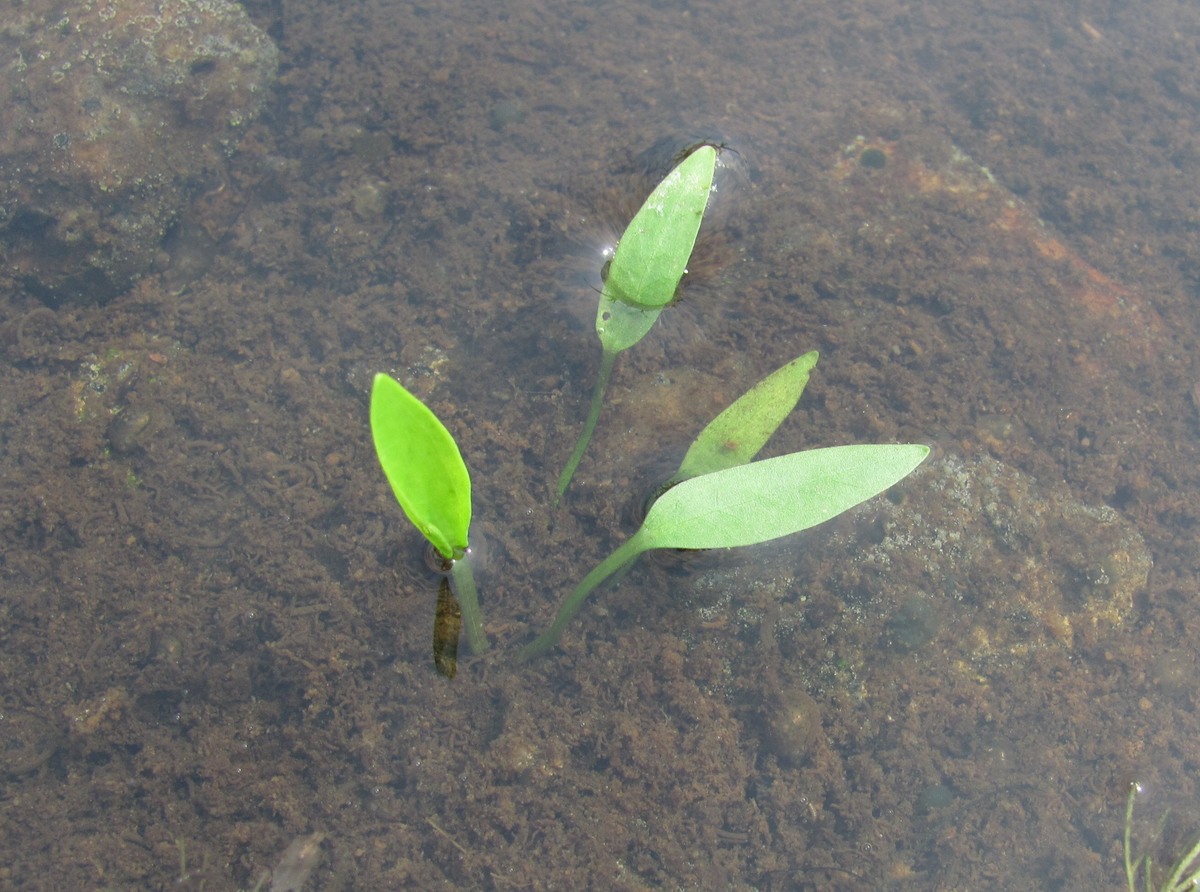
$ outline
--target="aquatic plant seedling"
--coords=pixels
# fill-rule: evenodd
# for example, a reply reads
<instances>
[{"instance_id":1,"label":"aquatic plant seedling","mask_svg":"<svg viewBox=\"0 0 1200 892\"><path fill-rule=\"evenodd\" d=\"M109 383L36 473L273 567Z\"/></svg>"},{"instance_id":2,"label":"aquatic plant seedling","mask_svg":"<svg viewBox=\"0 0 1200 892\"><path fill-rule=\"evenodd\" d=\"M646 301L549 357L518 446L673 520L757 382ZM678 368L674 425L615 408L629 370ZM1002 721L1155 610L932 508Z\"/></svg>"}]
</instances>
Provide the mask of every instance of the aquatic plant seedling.
<instances>
[{"instance_id":1,"label":"aquatic plant seedling","mask_svg":"<svg viewBox=\"0 0 1200 892\"><path fill-rule=\"evenodd\" d=\"M468 535L472 512L470 476L454 438L431 410L390 376L380 373L374 377L370 402L370 422L373 440L382 469L404 513L450 566L450 575L459 598L469 643L474 654L482 654L487 648L477 593L468 557Z\"/></svg>"},{"instance_id":2,"label":"aquatic plant seedling","mask_svg":"<svg viewBox=\"0 0 1200 892\"><path fill-rule=\"evenodd\" d=\"M648 332L665 306L672 302L689 261L709 198L718 152L712 145L701 145L685 158L653 190L622 234L608 268L597 309L596 330L602 345L602 359L585 427L557 483L557 500L564 495L593 435L617 354L639 342Z\"/></svg>"},{"instance_id":3,"label":"aquatic plant seedling","mask_svg":"<svg viewBox=\"0 0 1200 892\"><path fill-rule=\"evenodd\" d=\"M533 658L556 644L567 625L595 588L645 552L657 548L708 549L751 545L782 537L820 524L877 495L911 473L928 456L929 448L923 445L849 445L798 452L733 467L681 481L652 504L639 530L589 573L562 603L550 627L518 654L521 661Z\"/></svg>"}]
</instances>

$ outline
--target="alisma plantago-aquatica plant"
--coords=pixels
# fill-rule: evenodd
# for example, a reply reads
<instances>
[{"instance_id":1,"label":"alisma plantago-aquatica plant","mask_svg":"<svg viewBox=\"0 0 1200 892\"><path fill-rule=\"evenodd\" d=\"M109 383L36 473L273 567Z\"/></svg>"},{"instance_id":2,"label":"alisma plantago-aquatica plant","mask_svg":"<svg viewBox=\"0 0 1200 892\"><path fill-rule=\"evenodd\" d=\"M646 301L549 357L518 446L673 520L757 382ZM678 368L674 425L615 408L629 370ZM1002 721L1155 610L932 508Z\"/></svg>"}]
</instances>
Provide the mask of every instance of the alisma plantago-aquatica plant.
<instances>
[{"instance_id":1,"label":"alisma plantago-aquatica plant","mask_svg":"<svg viewBox=\"0 0 1200 892\"><path fill-rule=\"evenodd\" d=\"M640 554L651 549L712 549L744 546L775 539L817 525L878 494L912 472L930 452L923 445L850 445L796 452L760 461L752 461L796 404L818 359L816 351L800 356L764 378L709 423L690 446L678 470L660 488L639 529L587 575L563 601L550 627L518 653L527 660L551 648L594 590L633 563ZM465 624L472 652L480 655L488 648L470 562L468 536L472 513L470 476L452 435L423 403L386 374L374 379L370 409L371 431L381 466L402 509L444 561L458 601L444 578L439 588L434 640L435 663L442 674L453 677L460 624ZM585 427L558 481L555 504L562 498L593 435L616 356L646 335L662 311L673 300L692 253L711 190L717 155L716 147L702 143L679 162L648 197L623 234L608 266L597 310L596 328L602 347L601 364Z\"/></svg>"},{"instance_id":2,"label":"alisma plantago-aquatica plant","mask_svg":"<svg viewBox=\"0 0 1200 892\"><path fill-rule=\"evenodd\" d=\"M518 654L523 661L543 653L557 643L569 622L596 588L632 563L643 552L657 548L702 549L738 547L772 540L815 526L879 494L912 472L930 452L925 445L849 445L797 452L757 462L751 461L793 408L818 358L815 351L794 360L762 380L710 423L694 441L681 465L649 508L640 528L592 571L576 587L562 603L550 627Z\"/></svg>"}]
</instances>

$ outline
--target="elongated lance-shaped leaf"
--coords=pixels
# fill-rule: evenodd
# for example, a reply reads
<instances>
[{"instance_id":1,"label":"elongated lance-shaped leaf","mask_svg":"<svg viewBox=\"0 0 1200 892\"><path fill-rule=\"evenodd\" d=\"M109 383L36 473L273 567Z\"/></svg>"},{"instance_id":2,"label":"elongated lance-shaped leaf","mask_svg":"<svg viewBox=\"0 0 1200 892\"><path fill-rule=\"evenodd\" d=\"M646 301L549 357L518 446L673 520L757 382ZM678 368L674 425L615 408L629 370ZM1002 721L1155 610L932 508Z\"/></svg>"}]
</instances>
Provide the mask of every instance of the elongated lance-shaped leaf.
<instances>
[{"instance_id":1,"label":"elongated lance-shaped leaf","mask_svg":"<svg viewBox=\"0 0 1200 892\"><path fill-rule=\"evenodd\" d=\"M693 151L659 183L631 221L619 241L606 276L597 311L596 329L602 345L602 367L589 410L588 421L559 479L555 502L565 493L594 431L616 355L644 338L664 308L672 300L688 264L710 195L716 160L716 148L706 144Z\"/></svg>"},{"instance_id":2,"label":"elongated lance-shaped leaf","mask_svg":"<svg viewBox=\"0 0 1200 892\"><path fill-rule=\"evenodd\" d=\"M606 289L601 294L598 306L596 328L604 350L614 355L634 345L646 335L660 316L665 307L642 307L613 298Z\"/></svg>"},{"instance_id":3,"label":"elongated lance-shaped leaf","mask_svg":"<svg viewBox=\"0 0 1200 892\"><path fill-rule=\"evenodd\" d=\"M925 445L850 445L799 452L751 463L684 480L663 494L651 507L640 529L595 569L564 600L550 628L519 653L519 659L530 659L551 648L593 590L643 552L654 548L707 549L743 546L772 540L819 524L877 495L912 472L930 452Z\"/></svg>"},{"instance_id":4,"label":"elongated lance-shaped leaf","mask_svg":"<svg viewBox=\"0 0 1200 892\"><path fill-rule=\"evenodd\" d=\"M442 556L449 560L457 560L466 552L471 515L471 487L469 473L452 435L428 408L389 375L377 374L373 383L370 406L370 421L373 439L380 464L403 511Z\"/></svg>"},{"instance_id":5,"label":"elongated lance-shaped leaf","mask_svg":"<svg viewBox=\"0 0 1200 892\"><path fill-rule=\"evenodd\" d=\"M646 548L707 549L743 546L775 539L817 525L882 492L912 472L930 452L925 445L849 445L802 451L739 466L685 480L663 494L650 508L639 532Z\"/></svg>"},{"instance_id":6,"label":"elongated lance-shaped leaf","mask_svg":"<svg viewBox=\"0 0 1200 892\"><path fill-rule=\"evenodd\" d=\"M688 450L679 469L667 483L671 485L679 481L750 462L758 453L794 408L807 385L810 373L818 359L818 351L811 351L788 363L761 380L729 406L704 428Z\"/></svg>"}]
</instances>

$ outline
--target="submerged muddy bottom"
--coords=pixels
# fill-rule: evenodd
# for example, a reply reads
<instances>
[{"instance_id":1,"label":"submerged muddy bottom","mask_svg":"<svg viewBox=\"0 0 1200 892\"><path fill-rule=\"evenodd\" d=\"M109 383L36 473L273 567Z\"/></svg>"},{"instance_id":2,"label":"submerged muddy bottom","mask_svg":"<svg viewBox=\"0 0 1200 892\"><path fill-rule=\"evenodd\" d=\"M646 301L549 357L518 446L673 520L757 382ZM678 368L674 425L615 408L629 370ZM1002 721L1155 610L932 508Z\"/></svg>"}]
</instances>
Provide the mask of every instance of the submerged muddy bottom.
<instances>
[{"instance_id":1,"label":"submerged muddy bottom","mask_svg":"<svg viewBox=\"0 0 1200 892\"><path fill-rule=\"evenodd\" d=\"M10 281L1 303L0 738L4 888L584 889L1122 888L1121 825L1130 781L1147 786L1134 834L1150 847L1159 815L1172 810L1156 862L1194 831L1197 583L1197 247L1193 230L1197 13L1164 3L1086 20L1016 2L988 8L878 3L792 15L750 6L478 8L365 3L349 8L246 5L281 48L280 85L208 209L164 246L163 271L107 304L51 309ZM511 662L581 576L635 529L643 501L707 420L770 370L812 348L822 352L810 386L770 452L855 442L928 442L936 455L899 488L841 520L765 547L688 556L653 554L588 603L555 651L526 667ZM600 353L593 327L601 253L648 190L656 151L718 135L741 160L702 236L680 300L618 364L595 438L562 507L551 509L554 481L581 428ZM374 371L394 373L448 423L473 474L489 654L460 657L452 683L434 671L432 637L438 583L378 470L367 432L366 391Z\"/></svg>"}]
</instances>

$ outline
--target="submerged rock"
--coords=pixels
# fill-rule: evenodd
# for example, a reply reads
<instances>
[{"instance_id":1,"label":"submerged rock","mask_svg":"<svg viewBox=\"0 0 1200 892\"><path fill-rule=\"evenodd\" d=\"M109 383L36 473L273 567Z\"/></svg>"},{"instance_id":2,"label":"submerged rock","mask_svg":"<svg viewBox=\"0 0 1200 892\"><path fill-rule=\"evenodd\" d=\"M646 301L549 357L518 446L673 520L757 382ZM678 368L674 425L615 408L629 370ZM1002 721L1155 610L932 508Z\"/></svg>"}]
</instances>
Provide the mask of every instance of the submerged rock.
<instances>
[{"instance_id":1,"label":"submerged rock","mask_svg":"<svg viewBox=\"0 0 1200 892\"><path fill-rule=\"evenodd\" d=\"M226 155L235 146L243 126L259 112L275 74L278 52L268 37L252 24L241 7L227 0L77 0L65 3L30 0L9 7L0 30L0 227L4 262L1 274L53 305L71 301L106 300L121 292L152 268L164 235L197 192L222 182Z\"/></svg>"},{"instance_id":2,"label":"submerged rock","mask_svg":"<svg viewBox=\"0 0 1200 892\"><path fill-rule=\"evenodd\" d=\"M801 687L791 686L778 691L769 701L765 713L764 743L768 751L774 754L782 764L794 767L802 765L808 761L823 738L820 708L814 699Z\"/></svg>"},{"instance_id":3,"label":"submerged rock","mask_svg":"<svg viewBox=\"0 0 1200 892\"><path fill-rule=\"evenodd\" d=\"M846 552L834 562L833 587L854 599L865 592L894 611L888 627L892 635L901 622L899 610L943 596L968 608L960 614L971 619L964 643L975 660L1015 657L1055 642L1072 648L1080 635L1092 636L1122 625L1132 610L1135 595L1145 587L1152 562L1148 548L1133 525L1108 506L1088 506L1074 499L1064 485L1042 486L1024 474L988 456L969 458L946 455L924 464L904 486L902 498L875 500L868 515L875 531L864 535L860 529L833 537L825 557L840 546ZM936 619L930 619L928 637L938 634Z\"/></svg>"}]
</instances>

